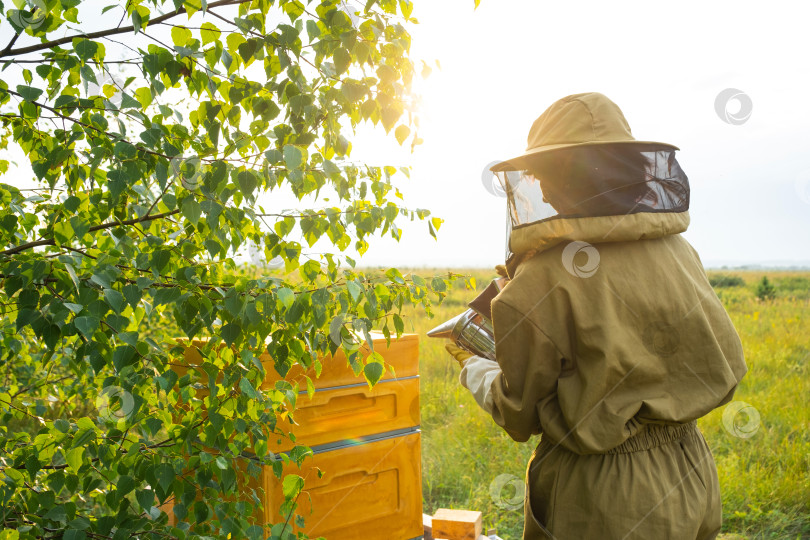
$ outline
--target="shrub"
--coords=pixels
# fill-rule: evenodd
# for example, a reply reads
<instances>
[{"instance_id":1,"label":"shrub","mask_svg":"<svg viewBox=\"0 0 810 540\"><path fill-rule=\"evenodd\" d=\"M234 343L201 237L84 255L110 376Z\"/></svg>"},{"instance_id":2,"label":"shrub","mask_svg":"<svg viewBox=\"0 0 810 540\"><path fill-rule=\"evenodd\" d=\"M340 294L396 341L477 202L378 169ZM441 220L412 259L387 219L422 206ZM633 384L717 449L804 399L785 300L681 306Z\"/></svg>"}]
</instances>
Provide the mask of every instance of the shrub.
<instances>
[{"instance_id":1,"label":"shrub","mask_svg":"<svg viewBox=\"0 0 810 540\"><path fill-rule=\"evenodd\" d=\"M282 377L295 365L320 373L320 360L342 349L359 379L373 386L386 370L381 353L365 354L357 338L376 328L389 337L404 332L403 306L429 306L446 295L450 278L404 277L398 270L358 271L349 253L365 253L378 235L400 239L400 221L420 219L434 236L442 221L425 210L402 207L396 180L409 170L350 159L354 127L366 120L390 133L402 145L419 143L411 110L414 66L408 55L412 1L367 2L359 11L336 0L318 2L247 0L100 2L88 0L17 0L0 4L3 74L0 80L0 151L24 154L32 175L0 158L0 540L172 538L303 538L291 530L305 517L297 501L305 480L283 467L313 455L300 441L280 460L273 451L274 440L295 438L276 420L294 413L299 382L280 381L265 385L264 353L274 360L267 368ZM261 466L272 468L282 488L278 498L284 509L270 531L260 527L244 488ZM172 338L203 339L198 366L177 375L184 351ZM239 275L235 264L244 249L276 271ZM276 189L295 194L300 204L286 211L271 201ZM144 34L160 24L171 25L171 45ZM182 527L172 528L162 504L170 500ZM118 62L119 33L128 59ZM31 180L36 188L20 190L12 184Z\"/></svg>"},{"instance_id":2,"label":"shrub","mask_svg":"<svg viewBox=\"0 0 810 540\"><path fill-rule=\"evenodd\" d=\"M790 277L785 277L777 280L778 290L793 293L810 291L810 279L799 276L792 276Z\"/></svg>"},{"instance_id":3,"label":"shrub","mask_svg":"<svg viewBox=\"0 0 810 540\"><path fill-rule=\"evenodd\" d=\"M718 274L709 277L710 284L714 288L723 288L744 286L745 282L741 277L733 275Z\"/></svg>"},{"instance_id":4,"label":"shrub","mask_svg":"<svg viewBox=\"0 0 810 540\"><path fill-rule=\"evenodd\" d=\"M763 276L762 280L758 283L755 292L756 296L761 300L769 300L775 298L776 294L776 289L772 283L768 280L767 276Z\"/></svg>"}]
</instances>

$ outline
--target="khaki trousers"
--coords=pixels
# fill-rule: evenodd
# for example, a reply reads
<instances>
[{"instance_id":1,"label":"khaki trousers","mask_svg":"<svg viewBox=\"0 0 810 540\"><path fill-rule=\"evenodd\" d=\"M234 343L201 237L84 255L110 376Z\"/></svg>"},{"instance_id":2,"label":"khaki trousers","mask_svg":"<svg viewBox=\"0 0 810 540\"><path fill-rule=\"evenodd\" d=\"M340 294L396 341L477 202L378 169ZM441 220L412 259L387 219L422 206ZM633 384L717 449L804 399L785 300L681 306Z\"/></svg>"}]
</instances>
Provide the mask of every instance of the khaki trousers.
<instances>
[{"instance_id":1,"label":"khaki trousers","mask_svg":"<svg viewBox=\"0 0 810 540\"><path fill-rule=\"evenodd\" d=\"M720 533L722 515L718 476L712 455L695 422L674 426L648 424L646 429L605 454L578 455L543 437L527 467L524 535L525 540L547 539L568 540L592 539L607 540L712 540Z\"/></svg>"}]
</instances>

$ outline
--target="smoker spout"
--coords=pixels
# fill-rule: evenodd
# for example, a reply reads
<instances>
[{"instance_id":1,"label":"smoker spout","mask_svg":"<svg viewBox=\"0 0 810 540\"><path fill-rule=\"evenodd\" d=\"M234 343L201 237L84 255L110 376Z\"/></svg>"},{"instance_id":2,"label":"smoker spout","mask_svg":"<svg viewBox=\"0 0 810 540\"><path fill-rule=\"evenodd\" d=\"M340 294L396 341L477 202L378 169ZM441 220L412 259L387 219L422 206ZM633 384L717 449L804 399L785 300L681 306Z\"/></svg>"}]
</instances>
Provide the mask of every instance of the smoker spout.
<instances>
[{"instance_id":1,"label":"smoker spout","mask_svg":"<svg viewBox=\"0 0 810 540\"><path fill-rule=\"evenodd\" d=\"M427 337L442 338L453 339L453 330L457 322L465 314L463 313L458 315L427 332Z\"/></svg>"}]
</instances>

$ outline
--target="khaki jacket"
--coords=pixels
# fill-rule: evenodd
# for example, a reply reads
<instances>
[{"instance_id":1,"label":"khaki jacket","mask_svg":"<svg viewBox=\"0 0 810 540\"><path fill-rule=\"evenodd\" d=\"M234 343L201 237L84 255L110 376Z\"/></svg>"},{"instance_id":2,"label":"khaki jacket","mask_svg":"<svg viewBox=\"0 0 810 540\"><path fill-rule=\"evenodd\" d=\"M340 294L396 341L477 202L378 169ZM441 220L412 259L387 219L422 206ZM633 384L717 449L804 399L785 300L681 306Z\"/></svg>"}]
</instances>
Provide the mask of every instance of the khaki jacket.
<instances>
[{"instance_id":1,"label":"khaki jacket","mask_svg":"<svg viewBox=\"0 0 810 540\"><path fill-rule=\"evenodd\" d=\"M494 378L490 388L493 418L515 441L524 441L535 433L578 454L605 453L641 431L645 424L679 424L693 421L730 400L746 369L740 339L707 278L697 253L679 233L688 228L689 214L683 213L652 213L550 220L536 223L512 231L510 248L524 258L508 266L511 280L492 302L497 359L503 374Z\"/></svg>"}]
</instances>

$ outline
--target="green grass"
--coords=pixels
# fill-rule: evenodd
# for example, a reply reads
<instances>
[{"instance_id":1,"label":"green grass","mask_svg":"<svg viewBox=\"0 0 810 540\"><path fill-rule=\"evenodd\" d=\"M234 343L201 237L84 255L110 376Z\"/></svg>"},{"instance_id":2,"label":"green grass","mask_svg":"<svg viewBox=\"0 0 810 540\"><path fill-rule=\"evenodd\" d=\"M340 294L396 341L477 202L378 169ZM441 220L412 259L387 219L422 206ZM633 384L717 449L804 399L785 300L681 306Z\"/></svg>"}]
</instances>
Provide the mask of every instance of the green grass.
<instances>
[{"instance_id":1,"label":"green grass","mask_svg":"<svg viewBox=\"0 0 810 540\"><path fill-rule=\"evenodd\" d=\"M698 421L716 460L722 490L725 538L778 539L810 538L810 367L810 273L786 272L735 272L745 284L717 289L742 339L749 371L733 398L751 404L760 415L760 427L750 439L732 436L723 426L723 407ZM507 506L514 496L514 483L502 490L499 498L490 496L490 487L495 480L523 479L525 467L539 437L522 444L513 442L477 405L458 381L458 367L444 350L445 341L424 337L427 330L465 309L465 304L475 296L475 292L458 288L452 291L443 305L435 307L435 318L407 317L406 331L420 333L421 405L423 436L423 481L424 511L429 514L442 507L480 510L484 513L485 528L494 528L505 539L521 538L523 511ZM776 299L764 303L755 297L754 288L765 274L777 288ZM480 290L495 276L492 272L477 270L467 272L476 278ZM442 271L418 271L423 275L434 275ZM744 423L747 417L743 414L736 419Z\"/></svg>"}]
</instances>

